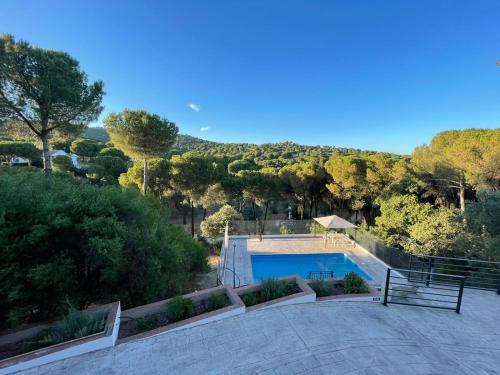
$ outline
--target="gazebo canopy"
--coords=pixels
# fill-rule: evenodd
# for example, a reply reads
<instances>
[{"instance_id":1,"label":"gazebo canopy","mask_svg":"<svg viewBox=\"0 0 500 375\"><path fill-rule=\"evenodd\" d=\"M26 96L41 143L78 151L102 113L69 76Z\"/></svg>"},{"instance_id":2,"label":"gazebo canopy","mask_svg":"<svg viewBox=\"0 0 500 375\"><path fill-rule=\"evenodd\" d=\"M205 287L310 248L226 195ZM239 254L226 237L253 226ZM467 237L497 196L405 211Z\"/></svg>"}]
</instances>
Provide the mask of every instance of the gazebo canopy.
<instances>
[{"instance_id":1,"label":"gazebo canopy","mask_svg":"<svg viewBox=\"0 0 500 375\"><path fill-rule=\"evenodd\" d=\"M342 218L335 215L330 215L332 216L329 216L314 218L314 220L324 227L328 229L340 229L357 228L357 226Z\"/></svg>"}]
</instances>

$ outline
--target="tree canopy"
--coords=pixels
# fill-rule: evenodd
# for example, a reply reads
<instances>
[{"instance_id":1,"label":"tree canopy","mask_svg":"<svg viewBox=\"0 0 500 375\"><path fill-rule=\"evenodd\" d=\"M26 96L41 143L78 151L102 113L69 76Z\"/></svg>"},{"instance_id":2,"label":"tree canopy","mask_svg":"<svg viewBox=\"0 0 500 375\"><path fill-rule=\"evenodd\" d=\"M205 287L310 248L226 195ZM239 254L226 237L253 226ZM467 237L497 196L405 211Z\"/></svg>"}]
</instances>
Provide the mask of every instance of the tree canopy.
<instances>
[{"instance_id":1,"label":"tree canopy","mask_svg":"<svg viewBox=\"0 0 500 375\"><path fill-rule=\"evenodd\" d=\"M142 196L137 190L94 186L59 174L48 180L35 170L20 171L7 168L0 171L0 267L0 322L9 326L40 319L53 318L59 314L68 300L74 307L83 308L92 303L120 300L123 307L138 305L160 299L185 290L196 273L204 270L206 266L204 249L180 228L164 222L167 213L158 200Z\"/></svg>"},{"instance_id":2,"label":"tree canopy","mask_svg":"<svg viewBox=\"0 0 500 375\"><path fill-rule=\"evenodd\" d=\"M177 125L157 115L148 113L142 110L135 111L131 110L125 110L120 113L110 113L105 121L105 127L110 135L112 143L118 148L134 159L143 160L144 164L143 191L146 194L148 185L148 169L147 164L148 160L154 157L161 157L166 155L170 148L174 144L178 131Z\"/></svg>"},{"instance_id":3,"label":"tree canopy","mask_svg":"<svg viewBox=\"0 0 500 375\"><path fill-rule=\"evenodd\" d=\"M89 84L86 75L80 68L79 63L65 52L55 51L34 47L24 41L17 41L10 35L5 35L0 38L0 121L12 120L21 122L27 127L40 139L43 145L44 165L45 173L49 175L52 171L49 153L49 139L52 133L57 130L60 134L80 134L89 122L96 120L102 109L101 102L104 94L103 83L99 81Z\"/></svg>"}]
</instances>

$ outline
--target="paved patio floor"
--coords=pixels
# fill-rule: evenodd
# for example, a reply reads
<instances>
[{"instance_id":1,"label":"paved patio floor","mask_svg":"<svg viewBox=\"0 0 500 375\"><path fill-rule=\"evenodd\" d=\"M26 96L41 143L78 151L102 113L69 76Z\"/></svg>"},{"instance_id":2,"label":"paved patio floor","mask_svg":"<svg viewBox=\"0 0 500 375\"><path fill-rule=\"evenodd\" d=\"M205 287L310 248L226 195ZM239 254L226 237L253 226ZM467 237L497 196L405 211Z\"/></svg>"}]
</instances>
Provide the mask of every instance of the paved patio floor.
<instances>
[{"instance_id":1,"label":"paved patio floor","mask_svg":"<svg viewBox=\"0 0 500 375\"><path fill-rule=\"evenodd\" d=\"M493 293L465 290L462 313L415 307L395 306L386 307L379 303L327 301L279 307L245 314L201 326L157 336L72 358L27 371L22 374L272 374L450 374L454 375L467 374L475 375L500 373L500 296Z\"/></svg>"}]
</instances>

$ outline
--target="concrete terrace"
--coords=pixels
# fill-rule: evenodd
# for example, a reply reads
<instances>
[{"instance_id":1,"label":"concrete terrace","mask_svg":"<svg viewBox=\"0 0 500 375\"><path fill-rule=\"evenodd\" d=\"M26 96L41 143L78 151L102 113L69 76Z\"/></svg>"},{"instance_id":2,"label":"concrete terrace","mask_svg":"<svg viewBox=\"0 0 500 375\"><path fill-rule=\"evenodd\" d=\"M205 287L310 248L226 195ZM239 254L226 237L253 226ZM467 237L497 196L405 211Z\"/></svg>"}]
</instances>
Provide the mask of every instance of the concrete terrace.
<instances>
[{"instance_id":1,"label":"concrete terrace","mask_svg":"<svg viewBox=\"0 0 500 375\"><path fill-rule=\"evenodd\" d=\"M35 375L48 374L239 374L412 374L468 374L475 375L500 373L500 297L492 292L466 290L461 314L433 309L392 305L388 307L372 302L328 301L278 307L249 313L209 324L132 342L39 367L22 373Z\"/></svg>"},{"instance_id":2,"label":"concrete terrace","mask_svg":"<svg viewBox=\"0 0 500 375\"><path fill-rule=\"evenodd\" d=\"M117 346L35 368L21 373L33 375L52 374L249 374L411 374L472 374L500 374L500 296L495 293L467 289L464 293L461 315L452 311L396 305L384 306L378 302L335 300L277 307L247 313L219 321L121 344ZM330 243L325 249L322 237L304 236L269 236L260 241L254 237L231 237L227 267L232 268L233 244L236 244L235 266L243 284L252 283L250 254L344 252L373 277L377 283L384 284L387 266L362 248L358 246L335 248ZM226 274L226 282L232 285L232 275Z\"/></svg>"}]
</instances>

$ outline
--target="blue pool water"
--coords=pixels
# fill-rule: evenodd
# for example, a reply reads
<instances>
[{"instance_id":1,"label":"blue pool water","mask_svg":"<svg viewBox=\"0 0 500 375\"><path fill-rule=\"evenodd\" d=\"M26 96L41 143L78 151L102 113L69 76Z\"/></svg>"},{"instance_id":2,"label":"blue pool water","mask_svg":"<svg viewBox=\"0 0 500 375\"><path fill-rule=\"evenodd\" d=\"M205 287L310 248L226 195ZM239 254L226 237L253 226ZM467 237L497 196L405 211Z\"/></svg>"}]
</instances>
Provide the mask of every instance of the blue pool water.
<instances>
[{"instance_id":1,"label":"blue pool water","mask_svg":"<svg viewBox=\"0 0 500 375\"><path fill-rule=\"evenodd\" d=\"M259 281L271 277L280 277L292 275L298 275L305 279L310 271L333 271L334 277L342 278L347 273L352 271L362 276L367 280L374 280L344 253L322 253L320 254L291 254L269 255L252 255L251 258L254 282Z\"/></svg>"}]
</instances>

